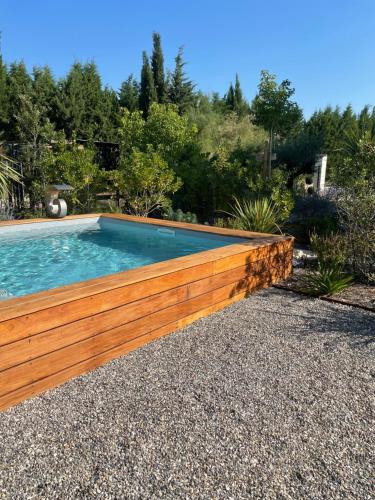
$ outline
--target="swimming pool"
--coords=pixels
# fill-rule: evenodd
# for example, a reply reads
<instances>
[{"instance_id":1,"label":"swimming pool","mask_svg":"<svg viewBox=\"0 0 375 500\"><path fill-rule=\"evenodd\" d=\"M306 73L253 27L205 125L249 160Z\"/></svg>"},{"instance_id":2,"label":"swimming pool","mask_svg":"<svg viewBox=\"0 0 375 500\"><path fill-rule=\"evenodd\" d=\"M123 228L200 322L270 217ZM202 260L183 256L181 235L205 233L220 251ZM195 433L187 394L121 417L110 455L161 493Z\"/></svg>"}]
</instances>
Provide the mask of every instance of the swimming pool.
<instances>
[{"instance_id":1,"label":"swimming pool","mask_svg":"<svg viewBox=\"0 0 375 500\"><path fill-rule=\"evenodd\" d=\"M270 235L114 214L88 214L57 220L45 220L0 222L0 288L6 289L4 300L0 300L0 411L90 370L187 325L287 276L292 270L293 238Z\"/></svg>"},{"instance_id":2,"label":"swimming pool","mask_svg":"<svg viewBox=\"0 0 375 500\"><path fill-rule=\"evenodd\" d=\"M148 225L140 223L100 217L59 222L33 223L21 226L17 225L0 228L0 296L4 299L28 294L148 265L232 244L246 241L246 239L162 226Z\"/></svg>"}]
</instances>

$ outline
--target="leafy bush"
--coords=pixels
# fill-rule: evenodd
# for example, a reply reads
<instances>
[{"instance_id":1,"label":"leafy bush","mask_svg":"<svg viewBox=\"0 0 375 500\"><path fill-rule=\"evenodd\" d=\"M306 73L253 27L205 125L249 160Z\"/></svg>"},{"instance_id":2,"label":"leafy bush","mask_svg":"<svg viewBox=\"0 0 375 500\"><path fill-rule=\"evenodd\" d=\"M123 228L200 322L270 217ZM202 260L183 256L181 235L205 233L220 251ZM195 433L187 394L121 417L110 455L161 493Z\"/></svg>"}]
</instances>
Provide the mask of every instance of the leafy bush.
<instances>
[{"instance_id":1,"label":"leafy bush","mask_svg":"<svg viewBox=\"0 0 375 500\"><path fill-rule=\"evenodd\" d=\"M234 217L230 217L224 218L220 217L215 219L214 226L219 227L233 229L242 229L241 223Z\"/></svg>"},{"instance_id":2,"label":"leafy bush","mask_svg":"<svg viewBox=\"0 0 375 500\"><path fill-rule=\"evenodd\" d=\"M318 270L308 273L305 278L305 288L301 290L313 296L331 295L339 293L351 285L353 281L353 277L344 273L342 265L337 263L332 262L328 264L319 263Z\"/></svg>"},{"instance_id":3,"label":"leafy bush","mask_svg":"<svg viewBox=\"0 0 375 500\"><path fill-rule=\"evenodd\" d=\"M339 219L346 236L348 252L347 264L351 267L353 273L360 279L370 284L375 282L375 182L363 182L345 190L338 195L337 203Z\"/></svg>"},{"instance_id":4,"label":"leafy bush","mask_svg":"<svg viewBox=\"0 0 375 500\"><path fill-rule=\"evenodd\" d=\"M305 283L306 287L304 291L312 295L320 296L321 295L332 295L340 292L349 286L353 282L353 277L344 272L345 265L348 257L348 247L345 234L335 233L320 236L314 232L310 237L312 250L317 254L318 262L318 269L307 274L305 278Z\"/></svg>"},{"instance_id":5,"label":"leafy bush","mask_svg":"<svg viewBox=\"0 0 375 500\"><path fill-rule=\"evenodd\" d=\"M164 214L163 218L167 220L197 224L198 223L197 216L194 214L190 212L183 212L180 208L175 211L171 208L169 208L167 212Z\"/></svg>"},{"instance_id":6,"label":"leafy bush","mask_svg":"<svg viewBox=\"0 0 375 500\"><path fill-rule=\"evenodd\" d=\"M279 218L280 223L287 220L294 206L294 201L292 193L287 187L287 177L284 171L278 168L272 170L270 178L265 178L261 171L260 164L256 168L252 168L247 180L247 184L250 191L250 196L256 198L269 198L278 210Z\"/></svg>"},{"instance_id":7,"label":"leafy bush","mask_svg":"<svg viewBox=\"0 0 375 500\"><path fill-rule=\"evenodd\" d=\"M64 195L70 209L76 212L89 212L95 207L96 201L96 194L99 190L101 186L103 173L95 162L95 151L89 148L84 149L76 144L68 145L63 141L56 146L55 150L48 152L43 159L41 163L41 169L43 172L43 182L37 181L33 182L33 191L39 198L43 199L46 184L57 182L67 183L73 186L73 191Z\"/></svg>"},{"instance_id":8,"label":"leafy bush","mask_svg":"<svg viewBox=\"0 0 375 500\"><path fill-rule=\"evenodd\" d=\"M317 254L318 261L323 265L329 266L333 264L342 265L342 266L346 263L348 256L348 244L345 235L341 233L332 233L328 235L319 235L313 232L310 236L311 249Z\"/></svg>"},{"instance_id":9,"label":"leafy bush","mask_svg":"<svg viewBox=\"0 0 375 500\"><path fill-rule=\"evenodd\" d=\"M232 209L233 213L229 215L234 217L237 222L239 227L244 230L266 233L273 233L281 231L278 225L280 217L275 204L269 199L265 198L254 200L245 200L239 201L236 197Z\"/></svg>"},{"instance_id":10,"label":"leafy bush","mask_svg":"<svg viewBox=\"0 0 375 500\"><path fill-rule=\"evenodd\" d=\"M295 207L286 225L288 232L294 236L299 242L308 243L310 239L310 234L315 233L318 235L326 235L337 232L339 228L337 209L335 204L332 200L320 196L316 194L312 194L296 198Z\"/></svg>"},{"instance_id":11,"label":"leafy bush","mask_svg":"<svg viewBox=\"0 0 375 500\"><path fill-rule=\"evenodd\" d=\"M150 147L146 152L134 150L128 158L122 157L119 170L111 171L107 175L113 189L120 192L125 201L125 208L130 214L147 217L150 213L160 209L166 209L171 203L168 196L178 190L181 185L180 180L162 157Z\"/></svg>"}]
</instances>

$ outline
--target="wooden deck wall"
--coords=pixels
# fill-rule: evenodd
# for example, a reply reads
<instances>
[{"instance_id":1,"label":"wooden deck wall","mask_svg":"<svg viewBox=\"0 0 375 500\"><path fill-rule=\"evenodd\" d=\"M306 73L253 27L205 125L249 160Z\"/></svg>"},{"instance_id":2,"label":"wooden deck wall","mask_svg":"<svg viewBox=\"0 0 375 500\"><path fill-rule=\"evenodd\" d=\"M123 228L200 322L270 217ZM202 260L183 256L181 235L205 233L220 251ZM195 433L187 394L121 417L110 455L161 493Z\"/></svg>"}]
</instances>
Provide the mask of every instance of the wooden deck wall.
<instances>
[{"instance_id":1,"label":"wooden deck wall","mask_svg":"<svg viewBox=\"0 0 375 500\"><path fill-rule=\"evenodd\" d=\"M5 409L23 400L64 382L186 325L199 318L216 311L258 289L269 285L287 276L291 271L293 242L291 238L271 237L262 234L257 242L253 235L248 244L237 244L105 277L7 301L0 305L0 411Z\"/></svg>"}]
</instances>

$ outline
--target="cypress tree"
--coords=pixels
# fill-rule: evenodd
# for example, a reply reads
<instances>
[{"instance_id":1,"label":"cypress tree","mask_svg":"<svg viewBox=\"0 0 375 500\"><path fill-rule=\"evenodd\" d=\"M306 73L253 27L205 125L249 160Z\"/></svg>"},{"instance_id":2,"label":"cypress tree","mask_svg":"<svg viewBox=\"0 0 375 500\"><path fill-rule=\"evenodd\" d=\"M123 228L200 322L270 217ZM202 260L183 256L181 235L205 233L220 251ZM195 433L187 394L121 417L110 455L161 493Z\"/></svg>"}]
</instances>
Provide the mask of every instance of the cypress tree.
<instances>
[{"instance_id":1,"label":"cypress tree","mask_svg":"<svg viewBox=\"0 0 375 500\"><path fill-rule=\"evenodd\" d=\"M239 79L238 74L236 74L235 82L235 86L233 87L232 83L231 83L227 93L224 98L225 104L228 110L232 111L236 113L240 116L244 115L245 113L249 111L249 106L244 98Z\"/></svg>"},{"instance_id":2,"label":"cypress tree","mask_svg":"<svg viewBox=\"0 0 375 500\"><path fill-rule=\"evenodd\" d=\"M232 83L231 83L229 87L228 91L224 98L225 100L225 104L229 110L234 111L235 105L235 94L234 89Z\"/></svg>"},{"instance_id":3,"label":"cypress tree","mask_svg":"<svg viewBox=\"0 0 375 500\"><path fill-rule=\"evenodd\" d=\"M236 74L236 79L235 83L234 94L235 110L240 116L244 114L249 111L249 108L247 103L243 95L243 94L240 83L238 74Z\"/></svg>"},{"instance_id":4,"label":"cypress tree","mask_svg":"<svg viewBox=\"0 0 375 500\"><path fill-rule=\"evenodd\" d=\"M143 55L143 63L141 73L140 93L139 98L139 107L143 114L145 118L147 118L151 104L156 101L156 93L154 83L152 70L149 61L149 59L146 52L144 50Z\"/></svg>"},{"instance_id":5,"label":"cypress tree","mask_svg":"<svg viewBox=\"0 0 375 500\"><path fill-rule=\"evenodd\" d=\"M188 78L185 73L184 68L186 64L183 60L183 48L181 47L175 59L175 68L171 76L171 81L169 91L169 101L177 106L180 114L186 111L186 110L192 102L194 97L193 93L195 85Z\"/></svg>"},{"instance_id":6,"label":"cypress tree","mask_svg":"<svg viewBox=\"0 0 375 500\"><path fill-rule=\"evenodd\" d=\"M131 112L132 112L138 109L139 101L139 83L135 79L132 74L131 74L126 81L122 83L119 93L119 103L121 107L125 107Z\"/></svg>"},{"instance_id":7,"label":"cypress tree","mask_svg":"<svg viewBox=\"0 0 375 500\"><path fill-rule=\"evenodd\" d=\"M159 103L164 103L166 99L166 87L164 67L164 59L161 44L161 38L159 33L153 33L153 51L151 61L152 70L154 82L157 98Z\"/></svg>"}]
</instances>

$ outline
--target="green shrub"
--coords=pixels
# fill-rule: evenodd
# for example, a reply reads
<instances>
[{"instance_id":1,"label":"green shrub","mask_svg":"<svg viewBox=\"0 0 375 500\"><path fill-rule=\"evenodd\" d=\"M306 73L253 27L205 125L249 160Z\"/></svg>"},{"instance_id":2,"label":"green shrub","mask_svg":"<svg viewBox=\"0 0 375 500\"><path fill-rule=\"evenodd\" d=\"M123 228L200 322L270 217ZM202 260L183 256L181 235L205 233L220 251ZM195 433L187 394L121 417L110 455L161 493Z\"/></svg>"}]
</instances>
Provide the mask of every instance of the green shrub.
<instances>
[{"instance_id":1,"label":"green shrub","mask_svg":"<svg viewBox=\"0 0 375 500\"><path fill-rule=\"evenodd\" d=\"M229 218L216 218L214 224L214 226L223 228L236 229L240 229L242 228L240 223L236 218L232 217L227 217Z\"/></svg>"},{"instance_id":2,"label":"green shrub","mask_svg":"<svg viewBox=\"0 0 375 500\"><path fill-rule=\"evenodd\" d=\"M183 212L180 208L175 211L171 208L170 208L164 213L163 217L164 219L169 220L188 223L197 224L198 220L196 215L190 212Z\"/></svg>"},{"instance_id":3,"label":"green shrub","mask_svg":"<svg viewBox=\"0 0 375 500\"><path fill-rule=\"evenodd\" d=\"M328 235L319 235L315 232L310 235L310 241L312 250L317 254L318 261L323 265L337 264L342 266L346 263L348 256L348 247L347 240L344 234L338 233L332 233Z\"/></svg>"},{"instance_id":4,"label":"green shrub","mask_svg":"<svg viewBox=\"0 0 375 500\"><path fill-rule=\"evenodd\" d=\"M375 283L375 181L359 183L339 193L337 203L340 222L344 232L347 243L348 252L347 263L357 278L369 284Z\"/></svg>"}]
</instances>

